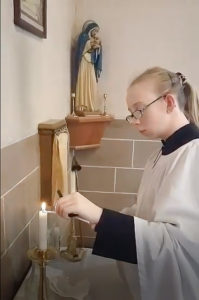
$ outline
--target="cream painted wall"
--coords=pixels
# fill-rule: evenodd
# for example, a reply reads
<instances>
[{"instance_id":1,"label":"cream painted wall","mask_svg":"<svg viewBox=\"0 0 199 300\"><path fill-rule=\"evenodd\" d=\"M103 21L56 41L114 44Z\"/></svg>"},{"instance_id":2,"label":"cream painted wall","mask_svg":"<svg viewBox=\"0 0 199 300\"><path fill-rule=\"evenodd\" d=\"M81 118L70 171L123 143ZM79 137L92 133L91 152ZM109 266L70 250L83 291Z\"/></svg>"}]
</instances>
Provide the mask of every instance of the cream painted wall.
<instances>
[{"instance_id":1,"label":"cream painted wall","mask_svg":"<svg viewBox=\"0 0 199 300\"><path fill-rule=\"evenodd\" d=\"M198 36L199 20L198 16L199 8L199 0L193 0L107 0L79 0L78 5L76 29L79 32L85 20L92 19L99 23L101 30L100 34L103 41L103 72L99 84L99 91L102 98L104 91L108 92L108 111L114 114L118 118L124 118L127 113L125 102L126 89L132 78L149 67L157 65L165 67L174 71L179 71L183 72L199 91L199 78L198 74L199 66L199 41Z\"/></svg>"},{"instance_id":2,"label":"cream painted wall","mask_svg":"<svg viewBox=\"0 0 199 300\"><path fill-rule=\"evenodd\" d=\"M70 95L70 59L71 37L74 25L75 17L75 5L76 1L70 0L47 0L47 39L42 39L14 25L13 20L13 0L2 0L1 2L2 50L1 56L2 66L2 127L2 147L12 144L36 133L38 123L45 121L51 118L64 118L69 111Z\"/></svg>"}]
</instances>

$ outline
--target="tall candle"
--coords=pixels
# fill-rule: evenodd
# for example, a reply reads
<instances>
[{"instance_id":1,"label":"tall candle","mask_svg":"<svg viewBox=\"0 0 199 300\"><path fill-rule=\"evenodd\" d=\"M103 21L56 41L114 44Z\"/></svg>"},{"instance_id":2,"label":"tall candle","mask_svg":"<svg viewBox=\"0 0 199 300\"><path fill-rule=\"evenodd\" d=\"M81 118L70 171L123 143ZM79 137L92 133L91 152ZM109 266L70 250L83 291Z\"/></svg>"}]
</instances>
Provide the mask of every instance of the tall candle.
<instances>
[{"instance_id":1,"label":"tall candle","mask_svg":"<svg viewBox=\"0 0 199 300\"><path fill-rule=\"evenodd\" d=\"M76 175L75 171L71 171L70 178L70 192L72 193L76 192Z\"/></svg>"},{"instance_id":2,"label":"tall candle","mask_svg":"<svg viewBox=\"0 0 199 300\"><path fill-rule=\"evenodd\" d=\"M44 201L41 206L41 210L39 212L39 249L42 250L46 250L47 248L47 217L46 204Z\"/></svg>"}]
</instances>

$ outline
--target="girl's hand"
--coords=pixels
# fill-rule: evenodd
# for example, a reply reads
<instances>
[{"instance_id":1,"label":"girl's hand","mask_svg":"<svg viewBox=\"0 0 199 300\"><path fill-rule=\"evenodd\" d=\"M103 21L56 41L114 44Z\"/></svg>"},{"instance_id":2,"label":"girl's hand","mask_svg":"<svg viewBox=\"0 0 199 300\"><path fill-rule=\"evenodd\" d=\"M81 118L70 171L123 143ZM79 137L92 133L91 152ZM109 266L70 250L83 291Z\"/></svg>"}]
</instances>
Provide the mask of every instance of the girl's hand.
<instances>
[{"instance_id":1,"label":"girl's hand","mask_svg":"<svg viewBox=\"0 0 199 300\"><path fill-rule=\"evenodd\" d=\"M78 192L76 192L63 197L62 197L57 201L56 208L56 213L60 216L64 218L68 218L68 214L72 213L80 215L78 216L88 221L95 226L98 223L102 213L102 208L99 207L90 201Z\"/></svg>"}]
</instances>

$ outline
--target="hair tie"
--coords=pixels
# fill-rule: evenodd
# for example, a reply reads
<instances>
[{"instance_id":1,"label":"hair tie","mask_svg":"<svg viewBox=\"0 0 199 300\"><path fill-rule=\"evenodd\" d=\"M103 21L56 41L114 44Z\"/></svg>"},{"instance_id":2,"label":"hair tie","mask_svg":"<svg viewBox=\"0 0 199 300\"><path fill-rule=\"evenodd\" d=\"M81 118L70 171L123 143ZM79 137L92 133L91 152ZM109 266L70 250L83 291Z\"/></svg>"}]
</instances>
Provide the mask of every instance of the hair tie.
<instances>
[{"instance_id":1,"label":"hair tie","mask_svg":"<svg viewBox=\"0 0 199 300\"><path fill-rule=\"evenodd\" d=\"M187 80L185 76L180 72L177 72L176 74L178 77L180 81L181 86L184 87L187 82Z\"/></svg>"}]
</instances>

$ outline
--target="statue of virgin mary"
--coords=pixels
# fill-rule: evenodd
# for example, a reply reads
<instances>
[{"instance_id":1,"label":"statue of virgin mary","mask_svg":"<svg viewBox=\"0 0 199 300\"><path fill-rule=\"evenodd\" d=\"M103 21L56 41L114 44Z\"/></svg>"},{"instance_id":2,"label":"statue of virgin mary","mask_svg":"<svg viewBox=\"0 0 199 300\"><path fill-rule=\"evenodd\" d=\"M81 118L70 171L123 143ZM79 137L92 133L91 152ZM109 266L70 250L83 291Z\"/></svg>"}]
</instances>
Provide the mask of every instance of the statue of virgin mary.
<instances>
[{"instance_id":1,"label":"statue of virgin mary","mask_svg":"<svg viewBox=\"0 0 199 300\"><path fill-rule=\"evenodd\" d=\"M84 107L88 111L95 111L95 105L97 94L97 83L101 73L102 69L102 48L101 41L98 36L99 28L98 24L93 21L86 21L83 26L81 34L79 36L77 44L76 67L77 71L76 90L76 101L75 106L77 111L80 107Z\"/></svg>"}]
</instances>

